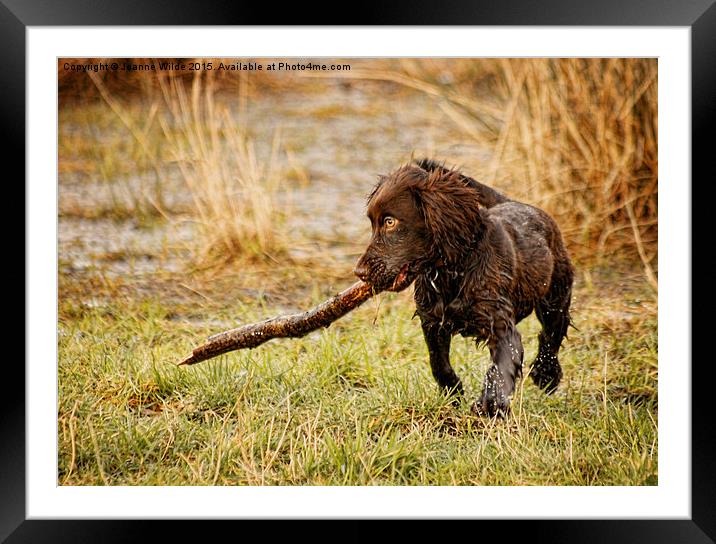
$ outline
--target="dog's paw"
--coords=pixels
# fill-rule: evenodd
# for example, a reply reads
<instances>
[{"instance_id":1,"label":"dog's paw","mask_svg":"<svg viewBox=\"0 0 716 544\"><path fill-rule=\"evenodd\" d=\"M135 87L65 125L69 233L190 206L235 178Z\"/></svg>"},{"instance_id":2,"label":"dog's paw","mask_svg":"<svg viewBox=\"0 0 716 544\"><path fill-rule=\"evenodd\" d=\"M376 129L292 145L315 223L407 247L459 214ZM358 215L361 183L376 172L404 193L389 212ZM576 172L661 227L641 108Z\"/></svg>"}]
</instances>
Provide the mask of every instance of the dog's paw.
<instances>
[{"instance_id":1,"label":"dog's paw","mask_svg":"<svg viewBox=\"0 0 716 544\"><path fill-rule=\"evenodd\" d=\"M482 417L506 417L510 412L510 400L508 395L506 394L504 381L497 368L491 367L488 371L483 392L479 400L474 403L471 411L476 415Z\"/></svg>"},{"instance_id":2,"label":"dog's paw","mask_svg":"<svg viewBox=\"0 0 716 544\"><path fill-rule=\"evenodd\" d=\"M492 418L496 416L499 418L506 418L510 413L510 407L509 402L505 403L495 402L497 401L490 401L482 398L479 400L474 402L471 408L471 411L473 415L483 418Z\"/></svg>"},{"instance_id":3,"label":"dog's paw","mask_svg":"<svg viewBox=\"0 0 716 544\"><path fill-rule=\"evenodd\" d=\"M552 393L557 389L562 377L562 371L560 365L556 356L541 356L535 361L531 370L530 375L534 383L548 394Z\"/></svg>"}]
</instances>

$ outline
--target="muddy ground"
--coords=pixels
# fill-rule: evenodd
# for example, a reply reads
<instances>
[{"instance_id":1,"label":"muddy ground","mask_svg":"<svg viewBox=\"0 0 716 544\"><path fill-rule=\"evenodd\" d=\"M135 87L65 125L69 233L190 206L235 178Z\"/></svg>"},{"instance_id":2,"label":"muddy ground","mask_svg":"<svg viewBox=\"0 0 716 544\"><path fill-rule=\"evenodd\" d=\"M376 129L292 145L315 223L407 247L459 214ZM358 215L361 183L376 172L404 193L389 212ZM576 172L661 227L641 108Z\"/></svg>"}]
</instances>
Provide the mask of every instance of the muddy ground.
<instances>
[{"instance_id":1,"label":"muddy ground","mask_svg":"<svg viewBox=\"0 0 716 544\"><path fill-rule=\"evenodd\" d=\"M297 259L328 254L348 269L369 237L369 224L365 216L365 198L380 173L386 173L414 157L428 155L467 168L489 158L489 151L478 147L443 113L435 99L390 83L346 81L324 81L321 93L289 92L251 96L243 113L235 96L224 94L219 97L248 129L256 147L258 157L267 157L277 130L284 150L279 159L285 170L295 173L284 184L277 201L288 210L285 232L290 233L289 255ZM138 194L154 188L157 175L153 172L124 175L113 181L104 179L96 172L61 172L59 178L59 210L58 247L61 273L78 274L99 269L110 276L143 275L161 272L182 272L187 255L174 249L192 241L193 225L182 220L181 211L192 204L177 168L167 163L161 170L163 208L177 214L148 225L134 217L118 217L97 212L131 204ZM132 138L118 122L93 127L87 137L95 139L98 146L114 138ZM88 129L61 117L59 136L80 134Z\"/></svg>"}]
</instances>

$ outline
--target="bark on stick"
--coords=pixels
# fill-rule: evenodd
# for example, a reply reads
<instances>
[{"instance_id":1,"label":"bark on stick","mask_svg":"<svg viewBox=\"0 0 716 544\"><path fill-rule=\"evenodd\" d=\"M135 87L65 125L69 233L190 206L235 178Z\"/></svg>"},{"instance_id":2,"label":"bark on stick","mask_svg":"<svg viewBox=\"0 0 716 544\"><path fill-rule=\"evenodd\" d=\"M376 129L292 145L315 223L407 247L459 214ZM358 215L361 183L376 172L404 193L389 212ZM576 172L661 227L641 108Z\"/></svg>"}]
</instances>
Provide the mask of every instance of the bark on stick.
<instances>
[{"instance_id":1,"label":"bark on stick","mask_svg":"<svg viewBox=\"0 0 716 544\"><path fill-rule=\"evenodd\" d=\"M227 331L209 337L206 343L194 349L191 355L178 364L187 365L195 364L234 350L252 348L274 338L301 337L321 327L327 327L332 323L360 305L374 295L372 286L360 281L312 309L303 313L274 317L257 323L249 324Z\"/></svg>"}]
</instances>

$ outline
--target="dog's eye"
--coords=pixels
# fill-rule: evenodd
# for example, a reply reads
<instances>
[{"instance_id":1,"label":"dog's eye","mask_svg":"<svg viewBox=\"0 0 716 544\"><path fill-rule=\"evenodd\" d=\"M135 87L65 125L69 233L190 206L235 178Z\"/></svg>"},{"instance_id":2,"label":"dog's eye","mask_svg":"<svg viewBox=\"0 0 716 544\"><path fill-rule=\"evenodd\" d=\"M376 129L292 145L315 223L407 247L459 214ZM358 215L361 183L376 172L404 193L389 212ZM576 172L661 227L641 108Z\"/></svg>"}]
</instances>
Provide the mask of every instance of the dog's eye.
<instances>
[{"instance_id":1,"label":"dog's eye","mask_svg":"<svg viewBox=\"0 0 716 544\"><path fill-rule=\"evenodd\" d=\"M398 222L394 217L388 216L386 217L385 217L383 222L386 229L389 230L394 229Z\"/></svg>"}]
</instances>

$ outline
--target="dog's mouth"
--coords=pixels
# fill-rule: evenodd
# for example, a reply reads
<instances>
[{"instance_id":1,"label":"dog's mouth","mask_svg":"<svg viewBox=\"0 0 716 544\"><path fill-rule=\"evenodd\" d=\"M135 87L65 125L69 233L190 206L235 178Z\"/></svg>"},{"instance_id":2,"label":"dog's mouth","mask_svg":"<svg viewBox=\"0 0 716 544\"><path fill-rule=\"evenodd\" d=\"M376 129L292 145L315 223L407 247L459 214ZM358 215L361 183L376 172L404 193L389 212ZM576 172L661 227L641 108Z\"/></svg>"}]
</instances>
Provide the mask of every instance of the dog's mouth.
<instances>
[{"instance_id":1,"label":"dog's mouth","mask_svg":"<svg viewBox=\"0 0 716 544\"><path fill-rule=\"evenodd\" d=\"M389 291L398 292L408 287L414 278L410 271L410 263L406 263L406 264L402 266L399 272L395 278L390 288L388 289Z\"/></svg>"}]
</instances>

